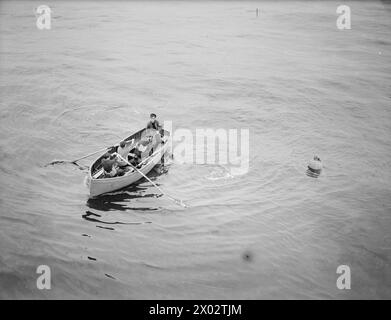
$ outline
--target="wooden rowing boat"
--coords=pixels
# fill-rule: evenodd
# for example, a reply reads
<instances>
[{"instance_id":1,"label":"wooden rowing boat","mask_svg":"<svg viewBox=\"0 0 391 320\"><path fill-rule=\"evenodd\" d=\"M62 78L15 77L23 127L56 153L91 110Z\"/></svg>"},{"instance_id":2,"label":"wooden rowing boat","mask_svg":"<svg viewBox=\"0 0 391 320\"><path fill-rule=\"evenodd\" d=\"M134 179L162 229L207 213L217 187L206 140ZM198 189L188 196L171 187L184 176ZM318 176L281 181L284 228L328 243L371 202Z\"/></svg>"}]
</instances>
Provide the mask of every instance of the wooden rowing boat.
<instances>
[{"instance_id":1,"label":"wooden rowing boat","mask_svg":"<svg viewBox=\"0 0 391 320\"><path fill-rule=\"evenodd\" d=\"M90 193L90 197L95 197L103 194L121 189L137 182L143 177L140 173L133 169L121 176L107 178L104 174L101 162L104 154L103 154L93 162L90 167L87 179L87 183ZM168 149L169 145L169 132L165 130L162 138L162 142L154 145L152 142L148 145L146 150L142 153L141 161L137 168L145 175L149 173L153 168L154 166L158 164L165 153ZM150 130L144 128L123 140L135 139L135 143L145 138L150 134ZM109 152L112 153L116 151L116 147L113 146Z\"/></svg>"}]
</instances>

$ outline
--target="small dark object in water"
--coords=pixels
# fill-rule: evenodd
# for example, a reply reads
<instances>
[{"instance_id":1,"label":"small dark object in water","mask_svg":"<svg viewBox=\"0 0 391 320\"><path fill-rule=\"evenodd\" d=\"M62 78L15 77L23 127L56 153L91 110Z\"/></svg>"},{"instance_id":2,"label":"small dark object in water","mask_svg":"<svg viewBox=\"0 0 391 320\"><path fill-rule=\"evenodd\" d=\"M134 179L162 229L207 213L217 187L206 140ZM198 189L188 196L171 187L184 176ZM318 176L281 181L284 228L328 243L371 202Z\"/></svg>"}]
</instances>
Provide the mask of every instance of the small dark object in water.
<instances>
[{"instance_id":1,"label":"small dark object in water","mask_svg":"<svg viewBox=\"0 0 391 320\"><path fill-rule=\"evenodd\" d=\"M242 257L244 261L251 262L253 260L253 256L251 252L247 251L245 252L244 252Z\"/></svg>"}]
</instances>

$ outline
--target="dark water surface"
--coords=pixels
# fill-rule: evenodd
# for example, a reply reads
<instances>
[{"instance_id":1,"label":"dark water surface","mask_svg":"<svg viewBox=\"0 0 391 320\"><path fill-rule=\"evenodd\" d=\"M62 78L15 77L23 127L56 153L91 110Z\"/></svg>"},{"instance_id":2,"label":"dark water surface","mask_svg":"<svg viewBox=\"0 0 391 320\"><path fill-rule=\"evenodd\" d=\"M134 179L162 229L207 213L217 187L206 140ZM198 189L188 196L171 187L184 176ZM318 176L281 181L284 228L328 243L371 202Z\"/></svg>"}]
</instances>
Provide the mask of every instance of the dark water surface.
<instances>
[{"instance_id":1,"label":"dark water surface","mask_svg":"<svg viewBox=\"0 0 391 320\"><path fill-rule=\"evenodd\" d=\"M352 8L352 29L341 31L335 26L337 2L175 2L45 1L53 10L52 30L36 29L34 10L42 2L0 1L0 117L1 121L0 160L0 298L281 298L391 298L391 141L391 9L381 2L346 2ZM73 159L112 144L143 126L149 113L154 111L164 120L171 120L176 128L250 128L250 168L248 173L230 176L220 166L170 163L167 173L154 177L161 187L191 205L186 209L177 206L146 182L91 201L84 181L87 171L71 165L43 167L52 159ZM336 288L336 268L343 263L351 267L352 290L343 292ZM47 264L52 269L52 290L41 291L36 288L36 267ZM322 158L325 168L317 180L306 175L306 163L315 153ZM93 158L80 162L87 167ZM257 7L262 11L258 18L254 15Z\"/></svg>"}]
</instances>

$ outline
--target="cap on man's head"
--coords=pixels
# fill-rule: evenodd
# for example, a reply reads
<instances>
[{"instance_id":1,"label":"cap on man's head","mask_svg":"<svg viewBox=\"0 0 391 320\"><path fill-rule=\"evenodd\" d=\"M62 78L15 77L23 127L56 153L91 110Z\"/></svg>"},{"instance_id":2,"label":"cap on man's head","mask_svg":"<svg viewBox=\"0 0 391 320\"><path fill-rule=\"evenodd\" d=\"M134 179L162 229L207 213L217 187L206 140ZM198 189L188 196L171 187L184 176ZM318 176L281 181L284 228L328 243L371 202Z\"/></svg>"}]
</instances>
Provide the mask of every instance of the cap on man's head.
<instances>
[{"instance_id":1,"label":"cap on man's head","mask_svg":"<svg viewBox=\"0 0 391 320\"><path fill-rule=\"evenodd\" d=\"M110 157L110 153L108 152L107 152L103 155L103 159L106 159Z\"/></svg>"},{"instance_id":2,"label":"cap on man's head","mask_svg":"<svg viewBox=\"0 0 391 320\"><path fill-rule=\"evenodd\" d=\"M126 144L125 141L121 141L120 143L120 147L123 148L127 145Z\"/></svg>"},{"instance_id":3,"label":"cap on man's head","mask_svg":"<svg viewBox=\"0 0 391 320\"><path fill-rule=\"evenodd\" d=\"M152 117L156 118L156 114L155 113L151 113L150 115L151 119Z\"/></svg>"}]
</instances>

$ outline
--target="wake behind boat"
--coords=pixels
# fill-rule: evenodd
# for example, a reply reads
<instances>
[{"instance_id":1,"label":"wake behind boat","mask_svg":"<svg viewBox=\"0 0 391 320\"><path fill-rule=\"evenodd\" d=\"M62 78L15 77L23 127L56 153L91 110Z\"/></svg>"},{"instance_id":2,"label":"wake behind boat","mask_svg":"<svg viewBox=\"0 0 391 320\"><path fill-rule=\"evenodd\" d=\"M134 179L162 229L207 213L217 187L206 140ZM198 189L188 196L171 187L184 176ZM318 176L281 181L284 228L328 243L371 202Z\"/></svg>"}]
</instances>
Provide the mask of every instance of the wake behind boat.
<instances>
[{"instance_id":1,"label":"wake behind boat","mask_svg":"<svg viewBox=\"0 0 391 320\"><path fill-rule=\"evenodd\" d=\"M134 167L128 162L129 158L124 160L129 163L128 170L119 176L109 177L105 172L103 165L104 158L107 157L107 152L94 161L89 168L87 183L90 193L90 197L95 197L103 194L121 189L137 182L152 170L155 165L159 164L166 151L168 150L168 138L170 134L168 131L162 129L163 135L160 139L155 139L154 134L151 134L151 130L144 128L123 140L128 141L132 140L134 145L142 143L145 145L145 149L140 153L140 162ZM118 146L114 146L109 149L108 153L111 155L118 151ZM131 150L132 152L136 147Z\"/></svg>"}]
</instances>

